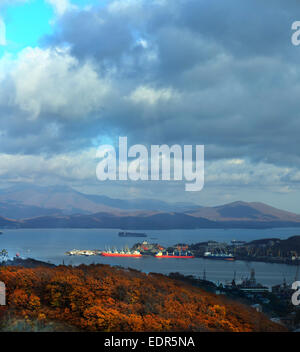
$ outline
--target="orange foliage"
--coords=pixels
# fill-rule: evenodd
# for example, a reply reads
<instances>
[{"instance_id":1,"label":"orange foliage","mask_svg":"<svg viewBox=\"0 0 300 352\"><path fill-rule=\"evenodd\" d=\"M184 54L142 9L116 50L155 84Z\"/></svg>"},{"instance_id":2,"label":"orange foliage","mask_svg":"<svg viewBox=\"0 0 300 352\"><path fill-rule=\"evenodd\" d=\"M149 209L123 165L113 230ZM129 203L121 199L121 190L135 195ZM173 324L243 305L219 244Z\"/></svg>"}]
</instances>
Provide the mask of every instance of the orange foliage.
<instances>
[{"instance_id":1,"label":"orange foliage","mask_svg":"<svg viewBox=\"0 0 300 352\"><path fill-rule=\"evenodd\" d=\"M159 274L147 274L132 270L128 270L99 264L87 266L83 265L77 267L65 266L59 266L55 268L38 268L32 269L16 267L0 267L0 280L6 284L8 296L8 306L4 309L27 319L35 319L44 324L49 320L62 322L82 330L93 331L241 331L279 331L284 328L270 321L266 317L250 308L204 291L200 289ZM0 320L3 319L3 309L0 315Z\"/></svg>"}]
</instances>

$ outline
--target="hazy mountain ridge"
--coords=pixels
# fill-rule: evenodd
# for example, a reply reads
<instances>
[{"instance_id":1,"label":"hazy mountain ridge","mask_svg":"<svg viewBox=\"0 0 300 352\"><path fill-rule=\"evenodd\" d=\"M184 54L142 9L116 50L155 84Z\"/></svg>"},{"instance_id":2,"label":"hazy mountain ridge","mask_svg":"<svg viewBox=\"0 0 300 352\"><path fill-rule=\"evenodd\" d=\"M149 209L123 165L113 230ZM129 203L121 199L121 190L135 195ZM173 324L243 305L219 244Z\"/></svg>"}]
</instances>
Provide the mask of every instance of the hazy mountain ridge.
<instances>
[{"instance_id":1,"label":"hazy mountain ridge","mask_svg":"<svg viewBox=\"0 0 300 352\"><path fill-rule=\"evenodd\" d=\"M26 209L26 207L37 207L37 216L47 214L38 214L44 211L40 209L51 209L52 213L71 214L78 213L85 214L89 214L100 211L114 211L114 209L104 204L98 204L89 200L85 195L78 192L69 187L42 187L30 185L31 186L26 185L23 189L22 186L10 188L0 192L0 202L14 204L19 207L22 206ZM13 217L13 214L8 216Z\"/></svg>"},{"instance_id":2,"label":"hazy mountain ridge","mask_svg":"<svg viewBox=\"0 0 300 352\"><path fill-rule=\"evenodd\" d=\"M234 220L247 221L251 220L262 221L291 221L300 222L300 215L290 212L282 210L276 208L263 203L257 202L246 202L238 201L227 204L219 206L211 207L203 207L194 211L189 211L185 213L197 217L204 217L210 220L217 221L230 221Z\"/></svg>"},{"instance_id":3,"label":"hazy mountain ridge","mask_svg":"<svg viewBox=\"0 0 300 352\"><path fill-rule=\"evenodd\" d=\"M260 228L300 226L300 215L275 208L263 203L255 202L250 203L239 201L223 205L211 207L204 207L193 205L187 211L188 204L177 203L171 204L158 200L139 199L135 200L120 200L98 195L87 195L79 192L69 187L60 186L44 187L29 185L20 185L0 191L0 227L38 228L113 228L136 229L167 229L184 228L188 229L199 228Z\"/></svg>"},{"instance_id":4,"label":"hazy mountain ridge","mask_svg":"<svg viewBox=\"0 0 300 352\"><path fill-rule=\"evenodd\" d=\"M49 215L55 215L92 214L102 212L120 214L129 211L163 211L167 212L174 211L184 211L188 209L194 209L199 208L195 205L187 203L178 203L170 204L161 200L149 199L137 199L129 200L112 198L102 195L93 195L81 193L67 186L54 186L44 187L27 184L20 184L9 188L0 190L0 215L11 218L20 219L27 217L31 217ZM1 213L1 204L3 204L3 208Z\"/></svg>"}]
</instances>

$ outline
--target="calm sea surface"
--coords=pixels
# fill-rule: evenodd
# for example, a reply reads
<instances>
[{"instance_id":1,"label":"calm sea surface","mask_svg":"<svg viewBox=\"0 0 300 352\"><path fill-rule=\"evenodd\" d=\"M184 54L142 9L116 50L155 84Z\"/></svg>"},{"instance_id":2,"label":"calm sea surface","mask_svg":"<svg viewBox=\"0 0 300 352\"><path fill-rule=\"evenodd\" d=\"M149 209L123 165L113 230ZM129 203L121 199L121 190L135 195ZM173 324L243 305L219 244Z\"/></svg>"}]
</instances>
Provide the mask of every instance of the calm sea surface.
<instances>
[{"instance_id":1,"label":"calm sea surface","mask_svg":"<svg viewBox=\"0 0 300 352\"><path fill-rule=\"evenodd\" d=\"M216 282L225 282L233 279L234 270L238 279L248 277L251 268L255 269L257 281L269 286L283 282L284 276L289 283L294 281L296 267L290 265L237 261L233 262L217 261L199 258L191 259L169 259L149 257L135 258L119 258L96 256L89 257L81 256L65 256L65 252L72 249L103 249L111 247L121 248L125 246L131 247L135 242L141 242L144 238L119 238L117 229L18 229L14 230L3 230L3 235L0 235L0 249L6 248L11 258L18 252L24 258L29 257L57 264L63 263L75 265L82 264L101 263L134 268L146 272L157 272L162 273L179 272L186 275L194 275L201 278L205 269L207 279ZM234 239L249 241L256 239L273 237L284 239L294 235L300 235L300 228L276 228L264 230L232 229L227 230L217 229L175 230L157 230L137 231L147 233L147 241L159 243L164 246L172 245L181 242L190 244L210 240L229 242Z\"/></svg>"}]
</instances>

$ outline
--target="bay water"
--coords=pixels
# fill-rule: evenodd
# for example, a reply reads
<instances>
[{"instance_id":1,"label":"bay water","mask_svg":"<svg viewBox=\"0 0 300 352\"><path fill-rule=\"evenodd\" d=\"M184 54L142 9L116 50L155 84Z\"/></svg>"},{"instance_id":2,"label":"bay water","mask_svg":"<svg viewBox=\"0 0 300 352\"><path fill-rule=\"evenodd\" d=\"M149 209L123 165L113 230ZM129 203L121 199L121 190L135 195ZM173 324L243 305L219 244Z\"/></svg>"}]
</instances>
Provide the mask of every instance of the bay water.
<instances>
[{"instance_id":1,"label":"bay water","mask_svg":"<svg viewBox=\"0 0 300 352\"><path fill-rule=\"evenodd\" d=\"M189 244L211 240L230 243L231 240L238 240L249 241L264 238L277 238L284 239L296 235L300 235L300 228L275 228L271 229L204 229L186 230L182 229L172 230L141 230L137 231L147 233L147 238L127 237L118 237L119 229L4 229L0 239L0 249L6 249L11 259L18 252L22 258L32 258L56 264L77 265L82 264L100 263L125 267L130 267L147 273L152 272L167 274L171 272L179 272L185 275L192 275L202 278L205 270L207 280L224 283L232 280L235 271L237 280L249 277L251 268L255 269L257 281L268 286L282 283L284 278L290 283L294 281L297 267L290 265L257 262L237 261L232 262L212 260L200 258L188 259L177 259L157 258L149 256L138 258L128 258L93 256L89 257L83 256L66 256L65 252L74 249L97 249L101 250L114 247L120 249L126 246L130 247L134 244L145 240L167 246L173 245L177 243L185 243Z\"/></svg>"}]
</instances>

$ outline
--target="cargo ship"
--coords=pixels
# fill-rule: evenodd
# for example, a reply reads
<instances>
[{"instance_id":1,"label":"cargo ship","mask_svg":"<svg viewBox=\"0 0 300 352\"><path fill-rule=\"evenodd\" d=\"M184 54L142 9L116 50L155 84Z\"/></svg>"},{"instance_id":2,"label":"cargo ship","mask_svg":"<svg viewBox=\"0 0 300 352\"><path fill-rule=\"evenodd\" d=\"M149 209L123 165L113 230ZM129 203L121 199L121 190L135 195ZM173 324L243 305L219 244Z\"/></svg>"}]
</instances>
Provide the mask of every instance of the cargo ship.
<instances>
[{"instance_id":1,"label":"cargo ship","mask_svg":"<svg viewBox=\"0 0 300 352\"><path fill-rule=\"evenodd\" d=\"M265 293L270 292L269 288L266 286L264 286L256 281L254 269L251 269L251 273L250 278L247 278L243 280L240 284L237 284L235 280L235 276L234 274L234 278L231 283L225 285L226 288L232 290L239 290L248 293Z\"/></svg>"},{"instance_id":2,"label":"cargo ship","mask_svg":"<svg viewBox=\"0 0 300 352\"><path fill-rule=\"evenodd\" d=\"M73 256L83 256L81 255L87 256L91 256L99 254L97 250L79 250L73 249L73 250L65 252L66 255Z\"/></svg>"},{"instance_id":3,"label":"cargo ship","mask_svg":"<svg viewBox=\"0 0 300 352\"><path fill-rule=\"evenodd\" d=\"M121 237L146 237L148 236L144 233L140 233L128 232L119 232L118 236L119 235Z\"/></svg>"},{"instance_id":4,"label":"cargo ship","mask_svg":"<svg viewBox=\"0 0 300 352\"><path fill-rule=\"evenodd\" d=\"M205 252L204 254L204 258L210 259L221 260L226 260L231 261L235 260L235 258L230 252L229 254L225 253L217 253Z\"/></svg>"},{"instance_id":5,"label":"cargo ship","mask_svg":"<svg viewBox=\"0 0 300 352\"><path fill-rule=\"evenodd\" d=\"M111 257L141 257L142 255L139 251L135 250L134 251L126 250L127 251L122 250L120 251L116 250L110 251L112 250L108 250L106 251L102 251L101 254L102 256Z\"/></svg>"},{"instance_id":6,"label":"cargo ship","mask_svg":"<svg viewBox=\"0 0 300 352\"><path fill-rule=\"evenodd\" d=\"M178 258L189 259L194 258L194 255L189 251L184 252L180 251L169 252L165 251L160 251L155 254L155 257L160 258Z\"/></svg>"},{"instance_id":7,"label":"cargo ship","mask_svg":"<svg viewBox=\"0 0 300 352\"><path fill-rule=\"evenodd\" d=\"M241 284L237 284L236 287L240 290L245 292L258 293L268 292L270 291L268 287L256 282L255 273L254 269L251 269L251 271L250 278L243 280Z\"/></svg>"}]
</instances>

